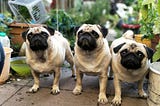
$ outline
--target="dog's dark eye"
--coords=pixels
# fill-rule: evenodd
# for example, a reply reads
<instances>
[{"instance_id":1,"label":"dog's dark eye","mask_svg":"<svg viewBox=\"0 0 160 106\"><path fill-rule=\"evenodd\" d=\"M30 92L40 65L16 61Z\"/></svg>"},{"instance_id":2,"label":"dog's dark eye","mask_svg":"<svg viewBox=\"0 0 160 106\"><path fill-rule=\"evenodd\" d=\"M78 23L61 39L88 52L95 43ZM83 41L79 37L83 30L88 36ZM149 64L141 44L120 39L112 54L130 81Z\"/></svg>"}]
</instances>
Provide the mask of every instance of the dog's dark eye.
<instances>
[{"instance_id":1,"label":"dog's dark eye","mask_svg":"<svg viewBox=\"0 0 160 106\"><path fill-rule=\"evenodd\" d=\"M144 54L140 51L139 51L136 53L138 57L143 58L144 56Z\"/></svg>"},{"instance_id":2,"label":"dog's dark eye","mask_svg":"<svg viewBox=\"0 0 160 106\"><path fill-rule=\"evenodd\" d=\"M119 53L122 55L124 55L128 53L128 50L126 49L122 51Z\"/></svg>"},{"instance_id":3,"label":"dog's dark eye","mask_svg":"<svg viewBox=\"0 0 160 106\"><path fill-rule=\"evenodd\" d=\"M41 32L41 35L45 36L43 37L48 37L48 34L45 32Z\"/></svg>"},{"instance_id":4,"label":"dog's dark eye","mask_svg":"<svg viewBox=\"0 0 160 106\"><path fill-rule=\"evenodd\" d=\"M32 32L31 34L30 32L27 36L28 39L31 39L33 36Z\"/></svg>"},{"instance_id":5,"label":"dog's dark eye","mask_svg":"<svg viewBox=\"0 0 160 106\"><path fill-rule=\"evenodd\" d=\"M91 32L94 37L97 38L99 37L98 33L94 31Z\"/></svg>"}]
</instances>

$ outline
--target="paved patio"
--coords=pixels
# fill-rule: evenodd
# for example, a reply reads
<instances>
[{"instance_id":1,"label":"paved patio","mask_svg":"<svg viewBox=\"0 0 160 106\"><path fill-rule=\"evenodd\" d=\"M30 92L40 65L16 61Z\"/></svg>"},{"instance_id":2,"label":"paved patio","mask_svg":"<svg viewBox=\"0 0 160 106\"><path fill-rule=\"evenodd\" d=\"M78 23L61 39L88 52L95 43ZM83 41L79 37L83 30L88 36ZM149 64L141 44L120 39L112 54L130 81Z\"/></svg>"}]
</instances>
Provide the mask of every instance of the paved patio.
<instances>
[{"instance_id":1,"label":"paved patio","mask_svg":"<svg viewBox=\"0 0 160 106\"><path fill-rule=\"evenodd\" d=\"M53 79L53 75L46 76L42 76L40 79L40 88L38 92L33 94L25 92L32 86L33 82L33 81L32 77L23 78L13 78L5 84L1 85L0 86L0 106L111 106L111 100L113 99L114 93L113 80L109 80L108 83L107 92L107 96L109 100L109 103L105 105L99 104L97 103L97 99L99 90L98 77L94 76L84 76L83 83L83 91L81 95L76 96L72 94L72 91L75 85L75 81L74 78L71 78L71 70L67 67L63 67L62 69L60 83L60 90L61 90L60 94L56 95L54 95L50 94L51 87ZM136 83L130 84L126 83L122 83L122 105L120 106L147 106L147 102L146 99L142 99L138 97L137 89L137 85ZM145 81L144 85L146 92L147 90L147 81Z\"/></svg>"}]
</instances>

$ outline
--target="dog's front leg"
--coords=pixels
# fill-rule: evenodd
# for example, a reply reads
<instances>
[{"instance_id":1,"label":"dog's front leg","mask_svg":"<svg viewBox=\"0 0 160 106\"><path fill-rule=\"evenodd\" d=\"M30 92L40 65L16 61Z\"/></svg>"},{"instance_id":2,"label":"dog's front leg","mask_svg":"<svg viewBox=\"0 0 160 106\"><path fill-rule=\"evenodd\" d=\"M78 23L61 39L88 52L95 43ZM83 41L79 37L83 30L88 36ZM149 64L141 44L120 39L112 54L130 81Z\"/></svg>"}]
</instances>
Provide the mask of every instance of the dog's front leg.
<instances>
[{"instance_id":1,"label":"dog's front leg","mask_svg":"<svg viewBox=\"0 0 160 106\"><path fill-rule=\"evenodd\" d=\"M115 95L114 100L113 98L112 103L115 105L121 105L122 100L121 99L121 88L120 81L116 75L115 73L114 78L113 82L114 81Z\"/></svg>"},{"instance_id":2,"label":"dog's front leg","mask_svg":"<svg viewBox=\"0 0 160 106\"><path fill-rule=\"evenodd\" d=\"M37 92L39 88L39 81L40 83L39 78L39 73L38 73L33 70L31 70L32 75L34 79L34 86L33 84L32 88L30 88L28 92L33 93Z\"/></svg>"},{"instance_id":3,"label":"dog's front leg","mask_svg":"<svg viewBox=\"0 0 160 106\"><path fill-rule=\"evenodd\" d=\"M143 81L145 80L141 79L142 80L138 81L138 92L140 96L140 97L147 98L147 95L143 89Z\"/></svg>"},{"instance_id":4,"label":"dog's front leg","mask_svg":"<svg viewBox=\"0 0 160 106\"><path fill-rule=\"evenodd\" d=\"M73 91L73 94L77 95L81 94L82 90L82 83L83 73L81 73L77 68L76 70L76 74L77 78L76 81L76 85Z\"/></svg>"},{"instance_id":5,"label":"dog's front leg","mask_svg":"<svg viewBox=\"0 0 160 106\"><path fill-rule=\"evenodd\" d=\"M106 96L106 90L107 80L108 76L107 78L107 73L106 72L101 75L99 77L100 90L99 93L98 102L104 104L108 102L108 100ZM104 76L104 74L105 74L105 75Z\"/></svg>"},{"instance_id":6,"label":"dog's front leg","mask_svg":"<svg viewBox=\"0 0 160 106\"><path fill-rule=\"evenodd\" d=\"M60 72L60 67L57 67L54 71L54 78L52 87L51 94L55 95L56 94L60 93L59 86Z\"/></svg>"}]
</instances>

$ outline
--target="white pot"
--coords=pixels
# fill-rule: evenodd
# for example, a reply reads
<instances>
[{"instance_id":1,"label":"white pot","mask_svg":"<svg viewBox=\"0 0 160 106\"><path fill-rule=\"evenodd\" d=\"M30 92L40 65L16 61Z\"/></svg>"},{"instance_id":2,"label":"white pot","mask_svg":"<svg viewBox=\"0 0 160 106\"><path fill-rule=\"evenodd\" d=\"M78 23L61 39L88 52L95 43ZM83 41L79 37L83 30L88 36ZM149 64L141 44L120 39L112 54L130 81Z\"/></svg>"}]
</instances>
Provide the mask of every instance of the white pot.
<instances>
[{"instance_id":1,"label":"white pot","mask_svg":"<svg viewBox=\"0 0 160 106\"><path fill-rule=\"evenodd\" d=\"M0 76L0 84L2 84L8 79L10 70L10 62L11 52L14 50L8 47L4 47L5 57L4 65L2 71L1 75Z\"/></svg>"},{"instance_id":2,"label":"white pot","mask_svg":"<svg viewBox=\"0 0 160 106\"><path fill-rule=\"evenodd\" d=\"M149 94L147 101L149 106L160 106L160 62L153 62L150 67L149 82L148 92Z\"/></svg>"}]
</instances>

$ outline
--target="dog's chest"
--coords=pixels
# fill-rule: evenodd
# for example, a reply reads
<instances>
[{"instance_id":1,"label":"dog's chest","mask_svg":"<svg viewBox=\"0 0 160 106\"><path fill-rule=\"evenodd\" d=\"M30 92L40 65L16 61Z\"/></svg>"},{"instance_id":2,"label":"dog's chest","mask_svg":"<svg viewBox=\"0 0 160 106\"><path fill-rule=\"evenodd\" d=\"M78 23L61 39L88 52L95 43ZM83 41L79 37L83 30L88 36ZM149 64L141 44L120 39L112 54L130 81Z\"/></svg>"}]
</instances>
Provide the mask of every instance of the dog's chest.
<instances>
[{"instance_id":1,"label":"dog's chest","mask_svg":"<svg viewBox=\"0 0 160 106\"><path fill-rule=\"evenodd\" d=\"M148 71L147 68L139 68L141 69L133 70L129 70L125 69L118 72L118 74L117 74L120 80L128 82L134 82L142 79L147 71Z\"/></svg>"},{"instance_id":2,"label":"dog's chest","mask_svg":"<svg viewBox=\"0 0 160 106\"><path fill-rule=\"evenodd\" d=\"M49 72L54 69L52 68L54 67L50 61L51 60L49 60L45 58L38 58L34 59L30 59L29 62L30 67L35 71L42 73L45 72Z\"/></svg>"},{"instance_id":3,"label":"dog's chest","mask_svg":"<svg viewBox=\"0 0 160 106\"><path fill-rule=\"evenodd\" d=\"M98 56L96 58L93 56L91 56L87 55L89 56L75 57L75 63L76 67L78 67L81 72L82 70L82 72L90 74L91 72L93 74L101 72L103 69L104 71L105 66L102 64L104 64L103 59L106 57L101 58L97 58Z\"/></svg>"},{"instance_id":4,"label":"dog's chest","mask_svg":"<svg viewBox=\"0 0 160 106\"><path fill-rule=\"evenodd\" d=\"M45 52L42 56L40 53L35 55L35 56L30 59L28 59L28 62L32 69L38 72L42 73L47 72L47 73L53 71L56 67L61 66L63 61L62 56L58 55L53 55L53 53L54 52L50 52L50 54L49 53L45 54ZM52 53L52 55L50 55L51 53Z\"/></svg>"}]
</instances>

